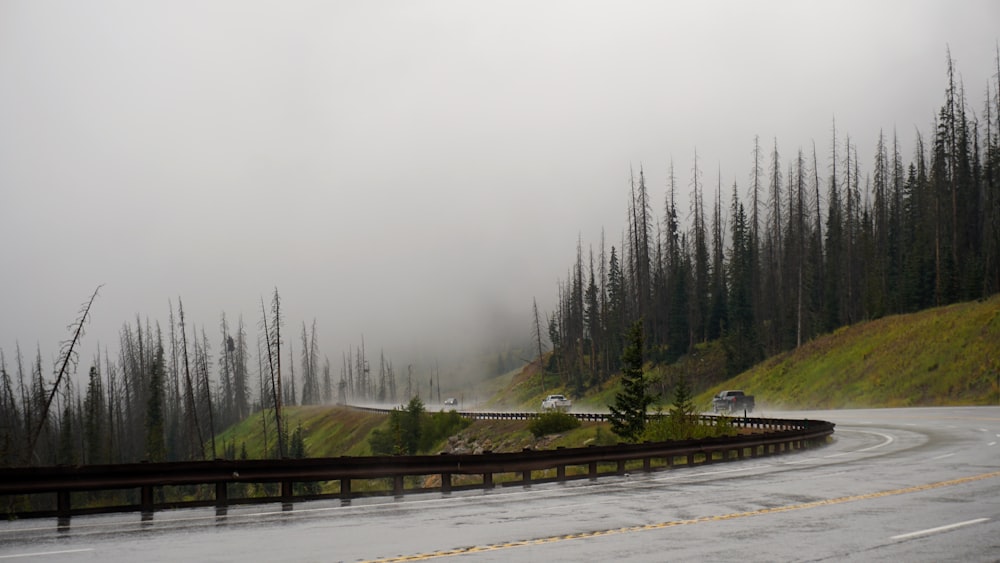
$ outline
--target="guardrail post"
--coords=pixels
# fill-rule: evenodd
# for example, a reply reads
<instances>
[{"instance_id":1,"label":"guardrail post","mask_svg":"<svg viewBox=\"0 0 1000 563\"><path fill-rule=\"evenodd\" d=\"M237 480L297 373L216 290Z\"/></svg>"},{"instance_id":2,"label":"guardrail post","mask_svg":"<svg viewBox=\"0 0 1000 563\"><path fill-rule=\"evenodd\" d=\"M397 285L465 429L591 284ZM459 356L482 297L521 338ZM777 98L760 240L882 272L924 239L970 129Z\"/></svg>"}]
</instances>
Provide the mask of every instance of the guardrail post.
<instances>
[{"instance_id":1,"label":"guardrail post","mask_svg":"<svg viewBox=\"0 0 1000 563\"><path fill-rule=\"evenodd\" d=\"M522 480L524 488L530 488L531 484L532 475L532 471L529 469L522 471Z\"/></svg>"},{"instance_id":2,"label":"guardrail post","mask_svg":"<svg viewBox=\"0 0 1000 563\"><path fill-rule=\"evenodd\" d=\"M153 499L153 490L151 485L145 485L141 487L140 496L140 502L141 518L143 521L152 520L154 510Z\"/></svg>"},{"instance_id":3,"label":"guardrail post","mask_svg":"<svg viewBox=\"0 0 1000 563\"><path fill-rule=\"evenodd\" d=\"M228 496L227 483L220 481L215 483L215 505L218 513L219 509L225 510L228 503Z\"/></svg>"},{"instance_id":4,"label":"guardrail post","mask_svg":"<svg viewBox=\"0 0 1000 563\"><path fill-rule=\"evenodd\" d=\"M397 500L403 498L404 494L404 479L403 475L395 475L393 479L393 484L394 496Z\"/></svg>"},{"instance_id":5,"label":"guardrail post","mask_svg":"<svg viewBox=\"0 0 1000 563\"><path fill-rule=\"evenodd\" d=\"M652 471L651 464L651 458L647 457L646 457L644 458L643 459L643 471L646 472L650 472Z\"/></svg>"},{"instance_id":6,"label":"guardrail post","mask_svg":"<svg viewBox=\"0 0 1000 563\"><path fill-rule=\"evenodd\" d=\"M695 454L692 452L687 455L687 465L689 466L693 466L695 462Z\"/></svg>"},{"instance_id":7,"label":"guardrail post","mask_svg":"<svg viewBox=\"0 0 1000 563\"><path fill-rule=\"evenodd\" d=\"M71 510L70 491L66 490L61 490L56 492L57 502L57 527L68 527L70 522Z\"/></svg>"},{"instance_id":8,"label":"guardrail post","mask_svg":"<svg viewBox=\"0 0 1000 563\"><path fill-rule=\"evenodd\" d=\"M557 471L557 481L562 482L566 481L566 469L565 465L560 465L556 467Z\"/></svg>"},{"instance_id":9,"label":"guardrail post","mask_svg":"<svg viewBox=\"0 0 1000 563\"><path fill-rule=\"evenodd\" d=\"M495 487L494 483L493 474L492 472L488 472L483 474L483 483L484 489L492 489Z\"/></svg>"},{"instance_id":10,"label":"guardrail post","mask_svg":"<svg viewBox=\"0 0 1000 563\"><path fill-rule=\"evenodd\" d=\"M618 460L617 465L616 474L619 475L624 475L625 473L625 460Z\"/></svg>"},{"instance_id":11,"label":"guardrail post","mask_svg":"<svg viewBox=\"0 0 1000 563\"><path fill-rule=\"evenodd\" d=\"M595 480L598 476L598 465L596 461L591 461L588 465L588 473L590 480Z\"/></svg>"},{"instance_id":12,"label":"guardrail post","mask_svg":"<svg viewBox=\"0 0 1000 563\"><path fill-rule=\"evenodd\" d=\"M291 510L292 506L292 500L293 494L292 481L288 480L283 480L281 483L281 498L283 511Z\"/></svg>"},{"instance_id":13,"label":"guardrail post","mask_svg":"<svg viewBox=\"0 0 1000 563\"><path fill-rule=\"evenodd\" d=\"M441 489L443 494L450 494L452 490L451 473L441 473Z\"/></svg>"},{"instance_id":14,"label":"guardrail post","mask_svg":"<svg viewBox=\"0 0 1000 563\"><path fill-rule=\"evenodd\" d=\"M342 501L349 502L352 497L351 478L342 478L340 481L340 497Z\"/></svg>"}]
</instances>

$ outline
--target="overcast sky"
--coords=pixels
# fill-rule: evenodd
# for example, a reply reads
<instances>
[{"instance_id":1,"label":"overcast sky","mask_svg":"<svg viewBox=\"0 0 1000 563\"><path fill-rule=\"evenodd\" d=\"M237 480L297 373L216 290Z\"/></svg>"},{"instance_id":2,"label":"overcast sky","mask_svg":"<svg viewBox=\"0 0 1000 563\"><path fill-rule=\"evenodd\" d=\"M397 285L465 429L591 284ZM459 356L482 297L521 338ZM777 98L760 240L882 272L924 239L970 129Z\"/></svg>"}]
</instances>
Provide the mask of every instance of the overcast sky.
<instances>
[{"instance_id":1,"label":"overcast sky","mask_svg":"<svg viewBox=\"0 0 1000 563\"><path fill-rule=\"evenodd\" d=\"M105 1L0 0L0 344L10 364L17 341L30 357L38 344L48 365L81 304L99 284L105 284L93 309L82 358L84 371L99 342L116 354L119 326L140 316L167 323L169 301L182 297L190 325L203 326L218 351L218 315L244 316L254 339L261 305L276 285L283 298L287 334L297 343L302 321L317 320L321 349L338 367L341 352L364 339L402 364L415 347L438 353L443 338L468 344L508 323L528 333L533 296L548 313L582 236L585 247L599 243L602 227L616 246L624 227L630 167L644 166L657 214L662 210L668 165L673 158L679 187L687 192L695 149L706 184L747 187L754 135L789 158L800 148L828 153L831 121L857 141L863 169L868 169L879 130L898 130L908 160L916 127L927 135L944 95L946 49L949 44L973 110L981 109L1000 36L1000 4L997 0L861 2L504 2Z\"/></svg>"}]
</instances>

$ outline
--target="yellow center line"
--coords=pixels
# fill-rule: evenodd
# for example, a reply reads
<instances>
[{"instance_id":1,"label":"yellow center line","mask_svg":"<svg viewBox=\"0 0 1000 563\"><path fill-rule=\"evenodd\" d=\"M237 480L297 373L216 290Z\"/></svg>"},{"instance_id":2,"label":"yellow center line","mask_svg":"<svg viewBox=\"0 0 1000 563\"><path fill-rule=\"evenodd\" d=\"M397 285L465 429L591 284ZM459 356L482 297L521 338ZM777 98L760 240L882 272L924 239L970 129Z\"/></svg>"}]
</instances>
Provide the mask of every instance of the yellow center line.
<instances>
[{"instance_id":1,"label":"yellow center line","mask_svg":"<svg viewBox=\"0 0 1000 563\"><path fill-rule=\"evenodd\" d=\"M1000 477L1000 471L908 487L797 504L762 509L758 510L640 525L545 537L541 538L451 549L426 553L369 560L361 563L397 563L453 556L572 540L631 533L709 522L720 521L820 507L924 491Z\"/></svg>"}]
</instances>

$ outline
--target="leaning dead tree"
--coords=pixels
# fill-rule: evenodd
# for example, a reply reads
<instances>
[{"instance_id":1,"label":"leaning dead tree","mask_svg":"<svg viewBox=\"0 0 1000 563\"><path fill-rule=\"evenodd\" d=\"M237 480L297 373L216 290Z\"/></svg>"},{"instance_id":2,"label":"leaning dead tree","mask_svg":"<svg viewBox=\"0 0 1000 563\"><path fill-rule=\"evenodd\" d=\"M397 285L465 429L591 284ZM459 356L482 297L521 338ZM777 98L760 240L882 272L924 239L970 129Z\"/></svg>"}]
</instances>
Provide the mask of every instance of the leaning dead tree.
<instances>
[{"instance_id":1,"label":"leaning dead tree","mask_svg":"<svg viewBox=\"0 0 1000 563\"><path fill-rule=\"evenodd\" d=\"M539 313L537 305L537 300L533 297L533 314L534 318L533 329L533 335L537 343L539 368L542 386L542 392L546 391L545 382L545 366L543 362L543 347L541 337L541 326Z\"/></svg>"},{"instance_id":2,"label":"leaning dead tree","mask_svg":"<svg viewBox=\"0 0 1000 563\"><path fill-rule=\"evenodd\" d=\"M188 441L189 447L194 446L193 442L196 435L197 438L196 446L202 460L206 459L204 441L200 424L198 420L194 386L191 376L190 363L188 353L188 346L186 335L185 318L181 299L178 296L180 325L182 340L182 347L186 388L185 392L188 409Z\"/></svg>"},{"instance_id":3,"label":"leaning dead tree","mask_svg":"<svg viewBox=\"0 0 1000 563\"><path fill-rule=\"evenodd\" d=\"M84 333L84 325L88 318L91 307L102 285L101 283L95 290L85 305L81 307L80 314L74 323L69 326L74 336L68 341L63 342L58 362L62 364L40 415L38 425L32 433L25 454L25 465L29 464L34 455L34 451L37 440L47 419L50 407L64 377L71 365L75 369L78 358L76 347Z\"/></svg>"},{"instance_id":4,"label":"leaning dead tree","mask_svg":"<svg viewBox=\"0 0 1000 563\"><path fill-rule=\"evenodd\" d=\"M282 397L281 388L280 349L280 326L281 322L280 311L280 300L277 289L275 288L272 303L273 320L269 329L267 319L268 315L261 298L262 320L266 342L271 383L271 388L278 444L278 458L284 457L285 448L281 415Z\"/></svg>"}]
</instances>

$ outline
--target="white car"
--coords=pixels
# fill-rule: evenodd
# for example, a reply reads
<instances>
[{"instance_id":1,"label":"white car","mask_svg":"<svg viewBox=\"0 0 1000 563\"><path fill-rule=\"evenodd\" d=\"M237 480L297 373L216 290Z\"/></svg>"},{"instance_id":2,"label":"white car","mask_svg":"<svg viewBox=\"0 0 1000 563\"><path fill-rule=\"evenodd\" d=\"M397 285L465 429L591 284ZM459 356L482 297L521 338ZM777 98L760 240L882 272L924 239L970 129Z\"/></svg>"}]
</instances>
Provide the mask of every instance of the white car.
<instances>
[{"instance_id":1,"label":"white car","mask_svg":"<svg viewBox=\"0 0 1000 563\"><path fill-rule=\"evenodd\" d=\"M572 405L571 401L563 395L557 394L546 396L546 399L541 402L541 409L545 411L568 411Z\"/></svg>"},{"instance_id":2,"label":"white car","mask_svg":"<svg viewBox=\"0 0 1000 563\"><path fill-rule=\"evenodd\" d=\"M443 404L446 406L457 406L458 402L456 398L446 398Z\"/></svg>"}]
</instances>

